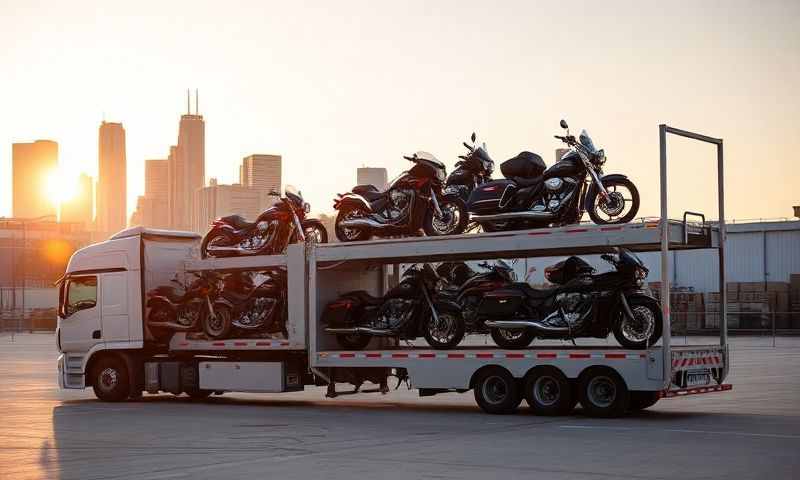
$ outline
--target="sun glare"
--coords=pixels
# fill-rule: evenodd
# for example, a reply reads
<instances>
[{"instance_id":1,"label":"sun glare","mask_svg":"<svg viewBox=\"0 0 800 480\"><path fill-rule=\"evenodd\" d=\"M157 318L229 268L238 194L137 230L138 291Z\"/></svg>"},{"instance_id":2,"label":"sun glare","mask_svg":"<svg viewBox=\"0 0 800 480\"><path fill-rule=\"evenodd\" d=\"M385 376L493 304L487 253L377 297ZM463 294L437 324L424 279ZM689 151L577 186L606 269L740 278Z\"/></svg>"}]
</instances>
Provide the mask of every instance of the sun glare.
<instances>
[{"instance_id":1,"label":"sun glare","mask_svg":"<svg viewBox=\"0 0 800 480\"><path fill-rule=\"evenodd\" d=\"M73 198L77 192L77 179L69 175L65 172L59 169L50 173L46 179L45 185L46 191L45 193L47 197L53 204L58 205Z\"/></svg>"}]
</instances>

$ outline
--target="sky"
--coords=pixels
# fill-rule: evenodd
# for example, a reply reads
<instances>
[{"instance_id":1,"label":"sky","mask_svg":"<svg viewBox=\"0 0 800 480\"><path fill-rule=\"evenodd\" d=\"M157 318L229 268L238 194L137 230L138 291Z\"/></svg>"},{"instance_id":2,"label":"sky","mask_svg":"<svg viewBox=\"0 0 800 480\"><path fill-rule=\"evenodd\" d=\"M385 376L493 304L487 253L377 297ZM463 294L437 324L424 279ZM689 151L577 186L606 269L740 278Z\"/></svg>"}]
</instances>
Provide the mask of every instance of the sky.
<instances>
[{"instance_id":1,"label":"sky","mask_svg":"<svg viewBox=\"0 0 800 480\"><path fill-rule=\"evenodd\" d=\"M409 166L402 156L421 150L432 152L450 168L464 150L461 144L474 130L498 163L524 150L538 152L548 164L553 163L560 118L566 118L575 134L585 128L607 155L606 173L625 173L637 184L642 198L641 215L659 214L658 125L662 123L724 139L727 219L792 217L791 206L800 204L798 164L800 145L800 2L794 1L570 1L433 1L205 2L12 1L0 0L0 210L0 216L11 214L11 143L44 138L58 141L64 183L84 172L97 175L97 130L101 120L122 122L127 132L128 211L144 189L144 160L167 157L169 146L176 143L179 117L186 109L186 88L200 89L200 112L206 118L206 175L227 184L236 182L242 157L256 152L284 155L284 182L299 187L315 212L331 212L333 196L354 186L357 166L386 166L391 178ZM700 211L717 219L714 147L678 138L669 138L669 215L679 217L684 210Z\"/></svg>"}]
</instances>

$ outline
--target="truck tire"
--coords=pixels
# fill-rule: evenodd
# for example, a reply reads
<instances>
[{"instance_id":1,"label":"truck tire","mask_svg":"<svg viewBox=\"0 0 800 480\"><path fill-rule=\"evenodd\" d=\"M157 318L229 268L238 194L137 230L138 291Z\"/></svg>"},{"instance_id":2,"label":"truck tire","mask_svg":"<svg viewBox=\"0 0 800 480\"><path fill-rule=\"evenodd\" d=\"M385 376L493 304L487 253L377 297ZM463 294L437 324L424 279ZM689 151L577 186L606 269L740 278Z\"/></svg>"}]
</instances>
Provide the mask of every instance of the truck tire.
<instances>
[{"instance_id":1,"label":"truck tire","mask_svg":"<svg viewBox=\"0 0 800 480\"><path fill-rule=\"evenodd\" d=\"M501 367L493 366L484 369L479 372L473 383L474 396L477 404L484 412L492 414L509 414L514 412L521 402L522 398L517 380L513 376L509 371Z\"/></svg>"},{"instance_id":2,"label":"truck tire","mask_svg":"<svg viewBox=\"0 0 800 480\"><path fill-rule=\"evenodd\" d=\"M123 401L129 397L130 392L129 373L124 361L120 358L116 356L107 356L98 360L92 368L91 373L92 387L97 398L104 401L115 402Z\"/></svg>"},{"instance_id":3,"label":"truck tire","mask_svg":"<svg viewBox=\"0 0 800 480\"><path fill-rule=\"evenodd\" d=\"M628 409L630 411L640 411L648 408L654 405L660 399L659 392L651 391L631 391Z\"/></svg>"},{"instance_id":4,"label":"truck tire","mask_svg":"<svg viewBox=\"0 0 800 480\"><path fill-rule=\"evenodd\" d=\"M610 418L622 416L628 409L630 398L629 392L623 379L613 370L607 367L592 367L583 372L579 378L578 396L582 406L589 416L597 417Z\"/></svg>"},{"instance_id":5,"label":"truck tire","mask_svg":"<svg viewBox=\"0 0 800 480\"><path fill-rule=\"evenodd\" d=\"M526 376L523 383L523 394L527 402L535 414L547 416L568 415L574 408L577 402L573 389L573 385L565 375L557 368L549 366L543 366L532 369Z\"/></svg>"}]
</instances>

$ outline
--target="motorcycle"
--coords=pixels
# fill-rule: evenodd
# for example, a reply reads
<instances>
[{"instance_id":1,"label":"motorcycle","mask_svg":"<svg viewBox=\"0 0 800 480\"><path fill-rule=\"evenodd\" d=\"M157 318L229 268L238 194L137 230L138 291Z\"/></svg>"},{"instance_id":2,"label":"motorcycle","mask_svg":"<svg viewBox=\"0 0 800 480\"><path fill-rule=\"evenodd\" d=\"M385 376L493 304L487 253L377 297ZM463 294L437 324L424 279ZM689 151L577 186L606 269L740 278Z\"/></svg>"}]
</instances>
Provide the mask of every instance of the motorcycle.
<instances>
[{"instance_id":1,"label":"motorcycle","mask_svg":"<svg viewBox=\"0 0 800 480\"><path fill-rule=\"evenodd\" d=\"M319 243L327 243L327 232L324 226L319 220L305 218L310 209L309 204L304 201L301 193L291 186L286 186L284 196L274 191L269 194L278 196L279 200L271 207L259 215L255 222L249 222L240 215L229 215L215 220L210 231L205 236L201 245L201 258L253 255L263 255L282 254L288 245L300 241L313 241Z\"/></svg>"},{"instance_id":2,"label":"motorcycle","mask_svg":"<svg viewBox=\"0 0 800 480\"><path fill-rule=\"evenodd\" d=\"M286 273L282 270L276 270L269 273L251 272L238 272L230 274L225 278L222 289L212 305L213 315L204 316L203 326L206 335L214 339L226 338L234 328L246 331L282 331L285 337L287 333L285 329L287 312L286 291Z\"/></svg>"},{"instance_id":3,"label":"motorcycle","mask_svg":"<svg viewBox=\"0 0 800 480\"><path fill-rule=\"evenodd\" d=\"M146 305L148 309L147 326L155 338L163 339L176 331L193 331L199 329L212 309L212 303L219 290L219 277L215 272L192 273L195 278L186 288L176 278L171 280L178 287L166 285L159 286L148 292Z\"/></svg>"},{"instance_id":4,"label":"motorcycle","mask_svg":"<svg viewBox=\"0 0 800 480\"><path fill-rule=\"evenodd\" d=\"M578 257L571 257L545 269L545 277L557 286L544 289L534 289L526 283L516 283L485 293L477 311L478 318L489 331L495 343L502 348L525 348L535 338L573 340L580 337L607 338L610 329L622 347L630 349L644 349L656 343L662 334L662 320L660 304L642 286L649 271L635 254L625 249L617 248L614 255L605 254L600 257L614 265L614 271L595 275L593 267Z\"/></svg>"},{"instance_id":5,"label":"motorcycle","mask_svg":"<svg viewBox=\"0 0 800 480\"><path fill-rule=\"evenodd\" d=\"M337 341L342 348L353 350L361 350L367 346L372 337L396 337L406 340L412 340L422 335L430 346L437 349L448 349L457 345L464 336L464 325L459 312L459 306L453 302L435 296L435 288L439 279L432 267L426 263L422 268L414 265L404 272L402 281L380 298L372 296L363 290L346 293L327 305L322 315L322 323L326 326L324 331L336 335Z\"/></svg>"},{"instance_id":6,"label":"motorcycle","mask_svg":"<svg viewBox=\"0 0 800 480\"><path fill-rule=\"evenodd\" d=\"M464 201L455 195L445 195L442 190L446 177L446 167L432 155L426 152L417 152L412 157L403 157L415 165L391 182L387 190L382 192L372 185L359 185L346 194L339 194L332 205L338 212L335 224L336 237L343 242L366 240L373 236L417 235L421 227L428 236L439 236L463 233L469 219Z\"/></svg>"},{"instance_id":7,"label":"motorcycle","mask_svg":"<svg viewBox=\"0 0 800 480\"><path fill-rule=\"evenodd\" d=\"M472 221L486 231L495 231L568 225L578 223L586 211L595 224L617 224L630 222L638 212L640 200L637 188L625 175L617 174L604 175L602 169L606 161L604 150L596 148L588 133L584 129L577 140L570 134L566 121L561 120L560 126L566 130L566 136L554 136L570 147L569 151L556 163L548 168L540 156L530 152L523 152L500 165L505 179L487 182L475 188L467 202Z\"/></svg>"},{"instance_id":8,"label":"motorcycle","mask_svg":"<svg viewBox=\"0 0 800 480\"><path fill-rule=\"evenodd\" d=\"M476 134L472 133L471 137L472 145L462 142L468 151L467 155L458 156L461 160L456 163L453 172L446 178L444 195L456 195L466 203L475 187L490 181L494 168L494 162L487 153L485 143L481 146L477 146L477 141Z\"/></svg>"}]
</instances>

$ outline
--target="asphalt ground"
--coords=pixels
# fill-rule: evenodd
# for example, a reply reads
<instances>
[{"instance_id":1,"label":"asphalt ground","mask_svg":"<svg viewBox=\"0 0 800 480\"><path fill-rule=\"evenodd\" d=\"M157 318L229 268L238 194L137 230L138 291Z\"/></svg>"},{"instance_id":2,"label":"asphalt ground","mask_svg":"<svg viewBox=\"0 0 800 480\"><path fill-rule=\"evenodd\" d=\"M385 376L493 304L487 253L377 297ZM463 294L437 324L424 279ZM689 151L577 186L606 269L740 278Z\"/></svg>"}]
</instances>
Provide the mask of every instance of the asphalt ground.
<instances>
[{"instance_id":1,"label":"asphalt ground","mask_svg":"<svg viewBox=\"0 0 800 480\"><path fill-rule=\"evenodd\" d=\"M779 338L775 349L768 338L733 338L732 367L728 380L735 388L730 392L662 400L650 409L619 419L586 418L579 408L569 417L537 417L523 404L517 415L493 416L480 412L470 393L418 398L416 392L400 390L386 395L364 394L327 400L321 387L288 394L227 394L200 402L170 395L145 395L141 401L113 404L98 402L90 391L60 391L57 386L55 341L51 335L0 336L0 479L225 479L229 478L330 479L498 478L511 479L781 479L800 478L800 338Z\"/></svg>"}]
</instances>

